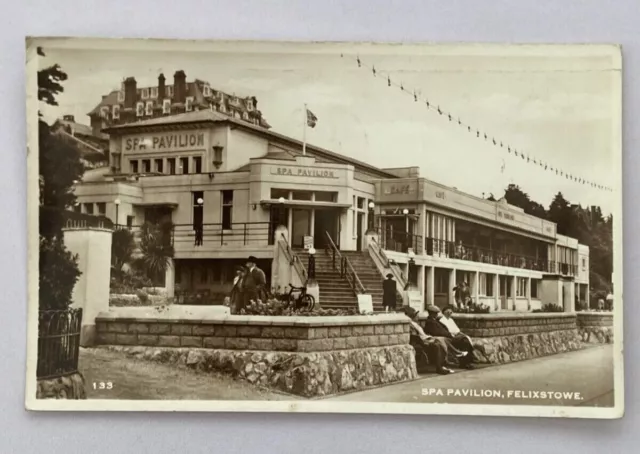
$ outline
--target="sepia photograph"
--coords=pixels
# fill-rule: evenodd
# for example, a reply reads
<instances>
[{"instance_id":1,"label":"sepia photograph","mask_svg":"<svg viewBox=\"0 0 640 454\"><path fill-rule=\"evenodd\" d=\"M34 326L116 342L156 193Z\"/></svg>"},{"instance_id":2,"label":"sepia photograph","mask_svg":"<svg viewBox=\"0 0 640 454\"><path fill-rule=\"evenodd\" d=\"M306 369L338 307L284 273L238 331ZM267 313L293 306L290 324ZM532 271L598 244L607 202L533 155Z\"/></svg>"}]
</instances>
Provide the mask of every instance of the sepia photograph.
<instances>
[{"instance_id":1,"label":"sepia photograph","mask_svg":"<svg viewBox=\"0 0 640 454\"><path fill-rule=\"evenodd\" d=\"M321 43L54 38L28 38L27 43L28 204L29 280L26 405L32 411L228 411L441 414L597 418L620 418L624 413L622 259L621 51L617 45L580 45Z\"/></svg>"}]
</instances>

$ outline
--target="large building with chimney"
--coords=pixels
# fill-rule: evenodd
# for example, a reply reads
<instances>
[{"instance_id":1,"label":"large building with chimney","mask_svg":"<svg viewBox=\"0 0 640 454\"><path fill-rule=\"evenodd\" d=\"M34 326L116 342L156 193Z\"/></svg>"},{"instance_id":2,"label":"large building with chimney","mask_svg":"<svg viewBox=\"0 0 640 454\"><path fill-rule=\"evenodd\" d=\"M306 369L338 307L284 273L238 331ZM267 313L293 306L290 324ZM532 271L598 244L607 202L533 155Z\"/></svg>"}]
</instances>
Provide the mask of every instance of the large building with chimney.
<instances>
[{"instance_id":1,"label":"large building with chimney","mask_svg":"<svg viewBox=\"0 0 640 454\"><path fill-rule=\"evenodd\" d=\"M253 96L242 96L226 93L211 86L209 82L197 79L188 82L186 73L182 70L177 70L173 76L173 81L167 81L163 73L158 76L157 85L139 87L135 77L128 77L121 83L121 88L103 96L99 104L89 114L91 127L95 134L99 134L106 128L133 122L143 121L159 117L202 110L211 110L232 118L236 118L263 128L270 128L257 106L257 99Z\"/></svg>"},{"instance_id":2,"label":"large building with chimney","mask_svg":"<svg viewBox=\"0 0 640 454\"><path fill-rule=\"evenodd\" d=\"M454 302L454 287L466 281L472 298L498 312L529 312L551 303L573 312L576 302L589 302L589 249L575 239L558 234L554 223L530 215L504 201L492 201L470 195L422 177L417 167L400 169L380 168L310 144L304 144L270 129L257 110L254 98L232 99L198 81L188 84L182 72L177 72L172 86L165 86L161 76L158 87L139 88L131 77L123 85L123 90L106 96L93 112L92 124L110 135L109 167L89 171L75 189L82 212L106 215L120 226L135 231L145 222L171 221L174 225L171 236L176 251L164 281L168 289L178 289L182 295L203 295L218 304L230 290L235 267L249 256L255 256L273 284L283 281L276 276L284 256L296 283L308 280L307 251L315 247L321 307L343 307L357 304L357 294L372 294L374 307L380 307L382 278L390 272L396 277L399 293L411 287L419 297L411 303L422 309L427 303L442 306Z\"/></svg>"}]
</instances>

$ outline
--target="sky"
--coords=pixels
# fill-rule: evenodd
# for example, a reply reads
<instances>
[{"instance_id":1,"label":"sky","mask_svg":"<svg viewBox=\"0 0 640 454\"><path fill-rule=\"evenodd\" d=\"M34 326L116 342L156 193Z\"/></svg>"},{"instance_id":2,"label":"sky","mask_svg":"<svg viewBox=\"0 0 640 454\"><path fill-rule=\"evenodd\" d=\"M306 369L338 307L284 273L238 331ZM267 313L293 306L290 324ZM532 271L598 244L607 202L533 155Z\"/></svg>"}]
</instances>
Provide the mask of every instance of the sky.
<instances>
[{"instance_id":1,"label":"sky","mask_svg":"<svg viewBox=\"0 0 640 454\"><path fill-rule=\"evenodd\" d=\"M302 140L305 104L319 118L315 128L306 130L308 142L380 167L420 166L420 176L478 196L501 196L506 185L516 183L536 201L547 207L558 190L572 203L601 206L605 214L614 210L615 194L562 178L507 152L507 144L552 166L603 185L615 187L618 174L616 144L620 126L616 62L607 51L595 53L583 46L567 52L549 47L515 46L487 49L480 46L269 44L254 43L205 45L175 42L145 43L125 47L114 40L103 46L61 41L44 47L46 55L40 66L58 63L69 76L58 99L59 106L42 106L45 119L50 122L65 114L74 114L77 121L89 124L87 113L98 104L102 96L119 87L124 77L135 76L139 87L155 85L161 71L171 84L175 70L185 70L188 82L196 78L210 82L212 87L242 96L256 96L259 108L274 131ZM453 121L426 106L425 99L453 116ZM505 144L503 149L484 139L484 133ZM406 88L388 87L387 77ZM473 127L472 133L458 124L457 119ZM413 90L419 95L420 102L414 102ZM476 137L475 129L481 130L481 138ZM357 57L364 65L358 68Z\"/></svg>"}]
</instances>

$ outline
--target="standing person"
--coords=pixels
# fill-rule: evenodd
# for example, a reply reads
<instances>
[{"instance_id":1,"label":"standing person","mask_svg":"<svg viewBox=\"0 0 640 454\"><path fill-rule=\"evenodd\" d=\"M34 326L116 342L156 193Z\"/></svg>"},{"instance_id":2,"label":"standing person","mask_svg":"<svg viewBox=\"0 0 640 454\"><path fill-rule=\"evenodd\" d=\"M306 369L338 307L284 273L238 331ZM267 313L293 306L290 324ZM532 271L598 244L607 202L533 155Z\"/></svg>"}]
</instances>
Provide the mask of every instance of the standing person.
<instances>
[{"instance_id":1,"label":"standing person","mask_svg":"<svg viewBox=\"0 0 640 454\"><path fill-rule=\"evenodd\" d=\"M245 268L242 266L238 266L236 269L236 275L233 280L233 287L230 295L231 309L232 314L239 314L244 307L244 294L243 290L245 273Z\"/></svg>"},{"instance_id":2,"label":"standing person","mask_svg":"<svg viewBox=\"0 0 640 454\"><path fill-rule=\"evenodd\" d=\"M393 278L393 274L389 273L386 276L387 279L383 281L383 301L382 301L385 312L394 311L396 307L396 282Z\"/></svg>"},{"instance_id":3,"label":"standing person","mask_svg":"<svg viewBox=\"0 0 640 454\"><path fill-rule=\"evenodd\" d=\"M246 265L246 274L243 282L244 302L245 307L250 305L252 301L256 302L261 298L265 290L266 282L266 277L264 272L256 266L257 259L251 255L247 260Z\"/></svg>"}]
</instances>

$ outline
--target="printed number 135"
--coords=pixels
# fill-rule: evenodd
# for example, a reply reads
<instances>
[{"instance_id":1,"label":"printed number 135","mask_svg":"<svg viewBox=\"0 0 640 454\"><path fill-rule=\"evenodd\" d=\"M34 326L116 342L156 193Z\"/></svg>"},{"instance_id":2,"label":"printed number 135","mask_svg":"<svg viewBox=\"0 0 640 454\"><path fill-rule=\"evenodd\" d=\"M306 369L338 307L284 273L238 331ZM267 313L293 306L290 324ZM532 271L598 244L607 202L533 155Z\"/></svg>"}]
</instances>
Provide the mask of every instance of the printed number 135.
<instances>
[{"instance_id":1,"label":"printed number 135","mask_svg":"<svg viewBox=\"0 0 640 454\"><path fill-rule=\"evenodd\" d=\"M110 382L93 382L93 389L100 390L109 390L113 388L113 383L109 381Z\"/></svg>"}]
</instances>

